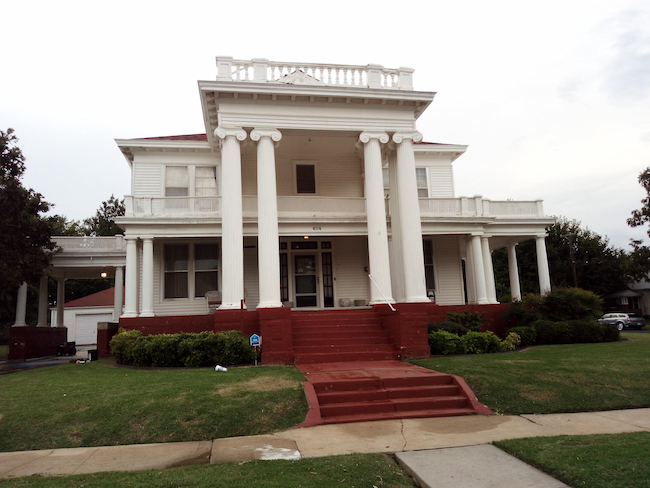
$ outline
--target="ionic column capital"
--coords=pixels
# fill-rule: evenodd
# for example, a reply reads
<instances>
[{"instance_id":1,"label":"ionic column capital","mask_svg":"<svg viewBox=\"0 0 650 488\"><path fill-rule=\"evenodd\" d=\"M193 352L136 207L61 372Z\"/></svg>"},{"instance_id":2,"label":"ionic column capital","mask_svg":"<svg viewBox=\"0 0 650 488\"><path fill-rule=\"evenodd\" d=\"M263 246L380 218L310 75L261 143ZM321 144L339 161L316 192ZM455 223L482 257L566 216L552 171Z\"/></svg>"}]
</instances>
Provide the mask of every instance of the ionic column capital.
<instances>
[{"instance_id":1,"label":"ionic column capital","mask_svg":"<svg viewBox=\"0 0 650 488\"><path fill-rule=\"evenodd\" d=\"M214 136L220 139L225 139L229 136L232 136L236 138L240 141L244 141L247 137L247 133L241 128L231 128L218 126L214 132Z\"/></svg>"},{"instance_id":2,"label":"ionic column capital","mask_svg":"<svg viewBox=\"0 0 650 488\"><path fill-rule=\"evenodd\" d=\"M399 132L393 133L392 140L394 143L399 144L403 142L403 140L408 139L412 140L414 142L420 142L424 139L421 133L417 131L403 131Z\"/></svg>"},{"instance_id":3,"label":"ionic column capital","mask_svg":"<svg viewBox=\"0 0 650 488\"><path fill-rule=\"evenodd\" d=\"M389 141L389 137L387 133L382 131L363 131L359 136L359 140L356 145L359 146L359 143L363 144L367 144L370 140L377 139L381 144L385 144Z\"/></svg>"},{"instance_id":4,"label":"ionic column capital","mask_svg":"<svg viewBox=\"0 0 650 488\"><path fill-rule=\"evenodd\" d=\"M250 139L256 142L260 140L265 137L269 137L272 141L277 143L281 140L282 136L281 132L274 128L255 128L250 134Z\"/></svg>"}]
</instances>

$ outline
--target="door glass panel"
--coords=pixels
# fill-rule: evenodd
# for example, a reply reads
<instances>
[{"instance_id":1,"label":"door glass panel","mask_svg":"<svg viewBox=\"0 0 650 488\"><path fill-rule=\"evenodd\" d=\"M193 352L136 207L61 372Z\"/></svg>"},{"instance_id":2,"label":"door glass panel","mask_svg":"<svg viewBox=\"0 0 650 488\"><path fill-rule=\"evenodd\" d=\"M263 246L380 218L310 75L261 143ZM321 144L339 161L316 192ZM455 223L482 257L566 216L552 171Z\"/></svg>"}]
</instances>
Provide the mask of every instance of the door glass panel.
<instances>
[{"instance_id":1,"label":"door glass panel","mask_svg":"<svg viewBox=\"0 0 650 488\"><path fill-rule=\"evenodd\" d=\"M295 255L294 260L296 307L313 307L318 305L317 292L317 266L316 255Z\"/></svg>"},{"instance_id":2,"label":"door glass panel","mask_svg":"<svg viewBox=\"0 0 650 488\"><path fill-rule=\"evenodd\" d=\"M332 258L332 253L328 252L322 252L322 267L323 289L323 301L325 307L334 307L333 281Z\"/></svg>"}]
</instances>

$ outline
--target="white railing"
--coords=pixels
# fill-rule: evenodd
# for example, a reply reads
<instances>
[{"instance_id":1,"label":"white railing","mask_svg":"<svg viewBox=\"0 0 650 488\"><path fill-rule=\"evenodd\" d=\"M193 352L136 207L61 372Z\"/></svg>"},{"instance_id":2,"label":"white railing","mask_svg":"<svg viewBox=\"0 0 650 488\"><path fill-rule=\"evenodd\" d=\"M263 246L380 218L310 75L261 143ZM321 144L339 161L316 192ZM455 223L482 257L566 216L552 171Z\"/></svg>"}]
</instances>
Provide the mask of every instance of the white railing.
<instances>
[{"instance_id":1,"label":"white railing","mask_svg":"<svg viewBox=\"0 0 650 488\"><path fill-rule=\"evenodd\" d=\"M52 239L55 242L56 246L61 248L63 252L70 251L77 251L81 250L90 252L94 251L101 252L114 250L118 251L126 249L123 236L117 235L118 236L103 237L84 237L62 236L53 236Z\"/></svg>"},{"instance_id":2,"label":"white railing","mask_svg":"<svg viewBox=\"0 0 650 488\"><path fill-rule=\"evenodd\" d=\"M493 201L484 199L480 196L472 197L448 198L420 198L419 201L421 217L502 217L506 218L511 217L545 217L541 200L531 201Z\"/></svg>"},{"instance_id":3,"label":"white railing","mask_svg":"<svg viewBox=\"0 0 650 488\"><path fill-rule=\"evenodd\" d=\"M304 213L332 215L366 215L365 197L312 197L290 196L278 197L278 214Z\"/></svg>"},{"instance_id":4,"label":"white railing","mask_svg":"<svg viewBox=\"0 0 650 488\"><path fill-rule=\"evenodd\" d=\"M216 196L208 197L139 197L125 196L126 216L152 216L167 215L190 214L210 214L219 213L221 209L221 197Z\"/></svg>"},{"instance_id":5,"label":"white railing","mask_svg":"<svg viewBox=\"0 0 650 488\"><path fill-rule=\"evenodd\" d=\"M413 90L413 69L401 67L397 69L388 69L380 65L370 64L365 66L357 65L324 64L310 63L284 62L275 62L264 59L242 60L235 60L231 57L217 57L217 81L259 82L305 84L311 84L335 86Z\"/></svg>"}]
</instances>

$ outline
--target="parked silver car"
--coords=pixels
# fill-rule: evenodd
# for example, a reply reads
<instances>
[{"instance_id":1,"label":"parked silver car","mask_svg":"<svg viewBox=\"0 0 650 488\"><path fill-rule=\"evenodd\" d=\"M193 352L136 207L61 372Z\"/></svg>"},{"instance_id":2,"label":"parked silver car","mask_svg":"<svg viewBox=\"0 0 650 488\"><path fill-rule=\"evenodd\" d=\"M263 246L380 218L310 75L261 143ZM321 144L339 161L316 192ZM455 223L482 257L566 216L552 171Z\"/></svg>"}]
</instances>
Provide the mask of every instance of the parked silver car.
<instances>
[{"instance_id":1,"label":"parked silver car","mask_svg":"<svg viewBox=\"0 0 650 488\"><path fill-rule=\"evenodd\" d=\"M643 317L632 313L620 313L616 312L614 313L608 313L602 316L598 321L600 323L606 323L616 325L618 330L621 331L626 328L639 329L646 325Z\"/></svg>"}]
</instances>

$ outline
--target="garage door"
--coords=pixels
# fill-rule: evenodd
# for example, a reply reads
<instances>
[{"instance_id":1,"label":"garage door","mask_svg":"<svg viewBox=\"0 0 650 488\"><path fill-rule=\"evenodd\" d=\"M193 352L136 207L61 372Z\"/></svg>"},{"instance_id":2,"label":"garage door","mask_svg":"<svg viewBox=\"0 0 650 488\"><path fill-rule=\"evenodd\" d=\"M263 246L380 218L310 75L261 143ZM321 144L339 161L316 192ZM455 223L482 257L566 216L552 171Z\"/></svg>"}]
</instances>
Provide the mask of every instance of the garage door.
<instances>
[{"instance_id":1,"label":"garage door","mask_svg":"<svg viewBox=\"0 0 650 488\"><path fill-rule=\"evenodd\" d=\"M108 313L109 314L77 314L75 322L75 340L77 345L97 344L97 322L108 322L112 321L112 314Z\"/></svg>"}]
</instances>

